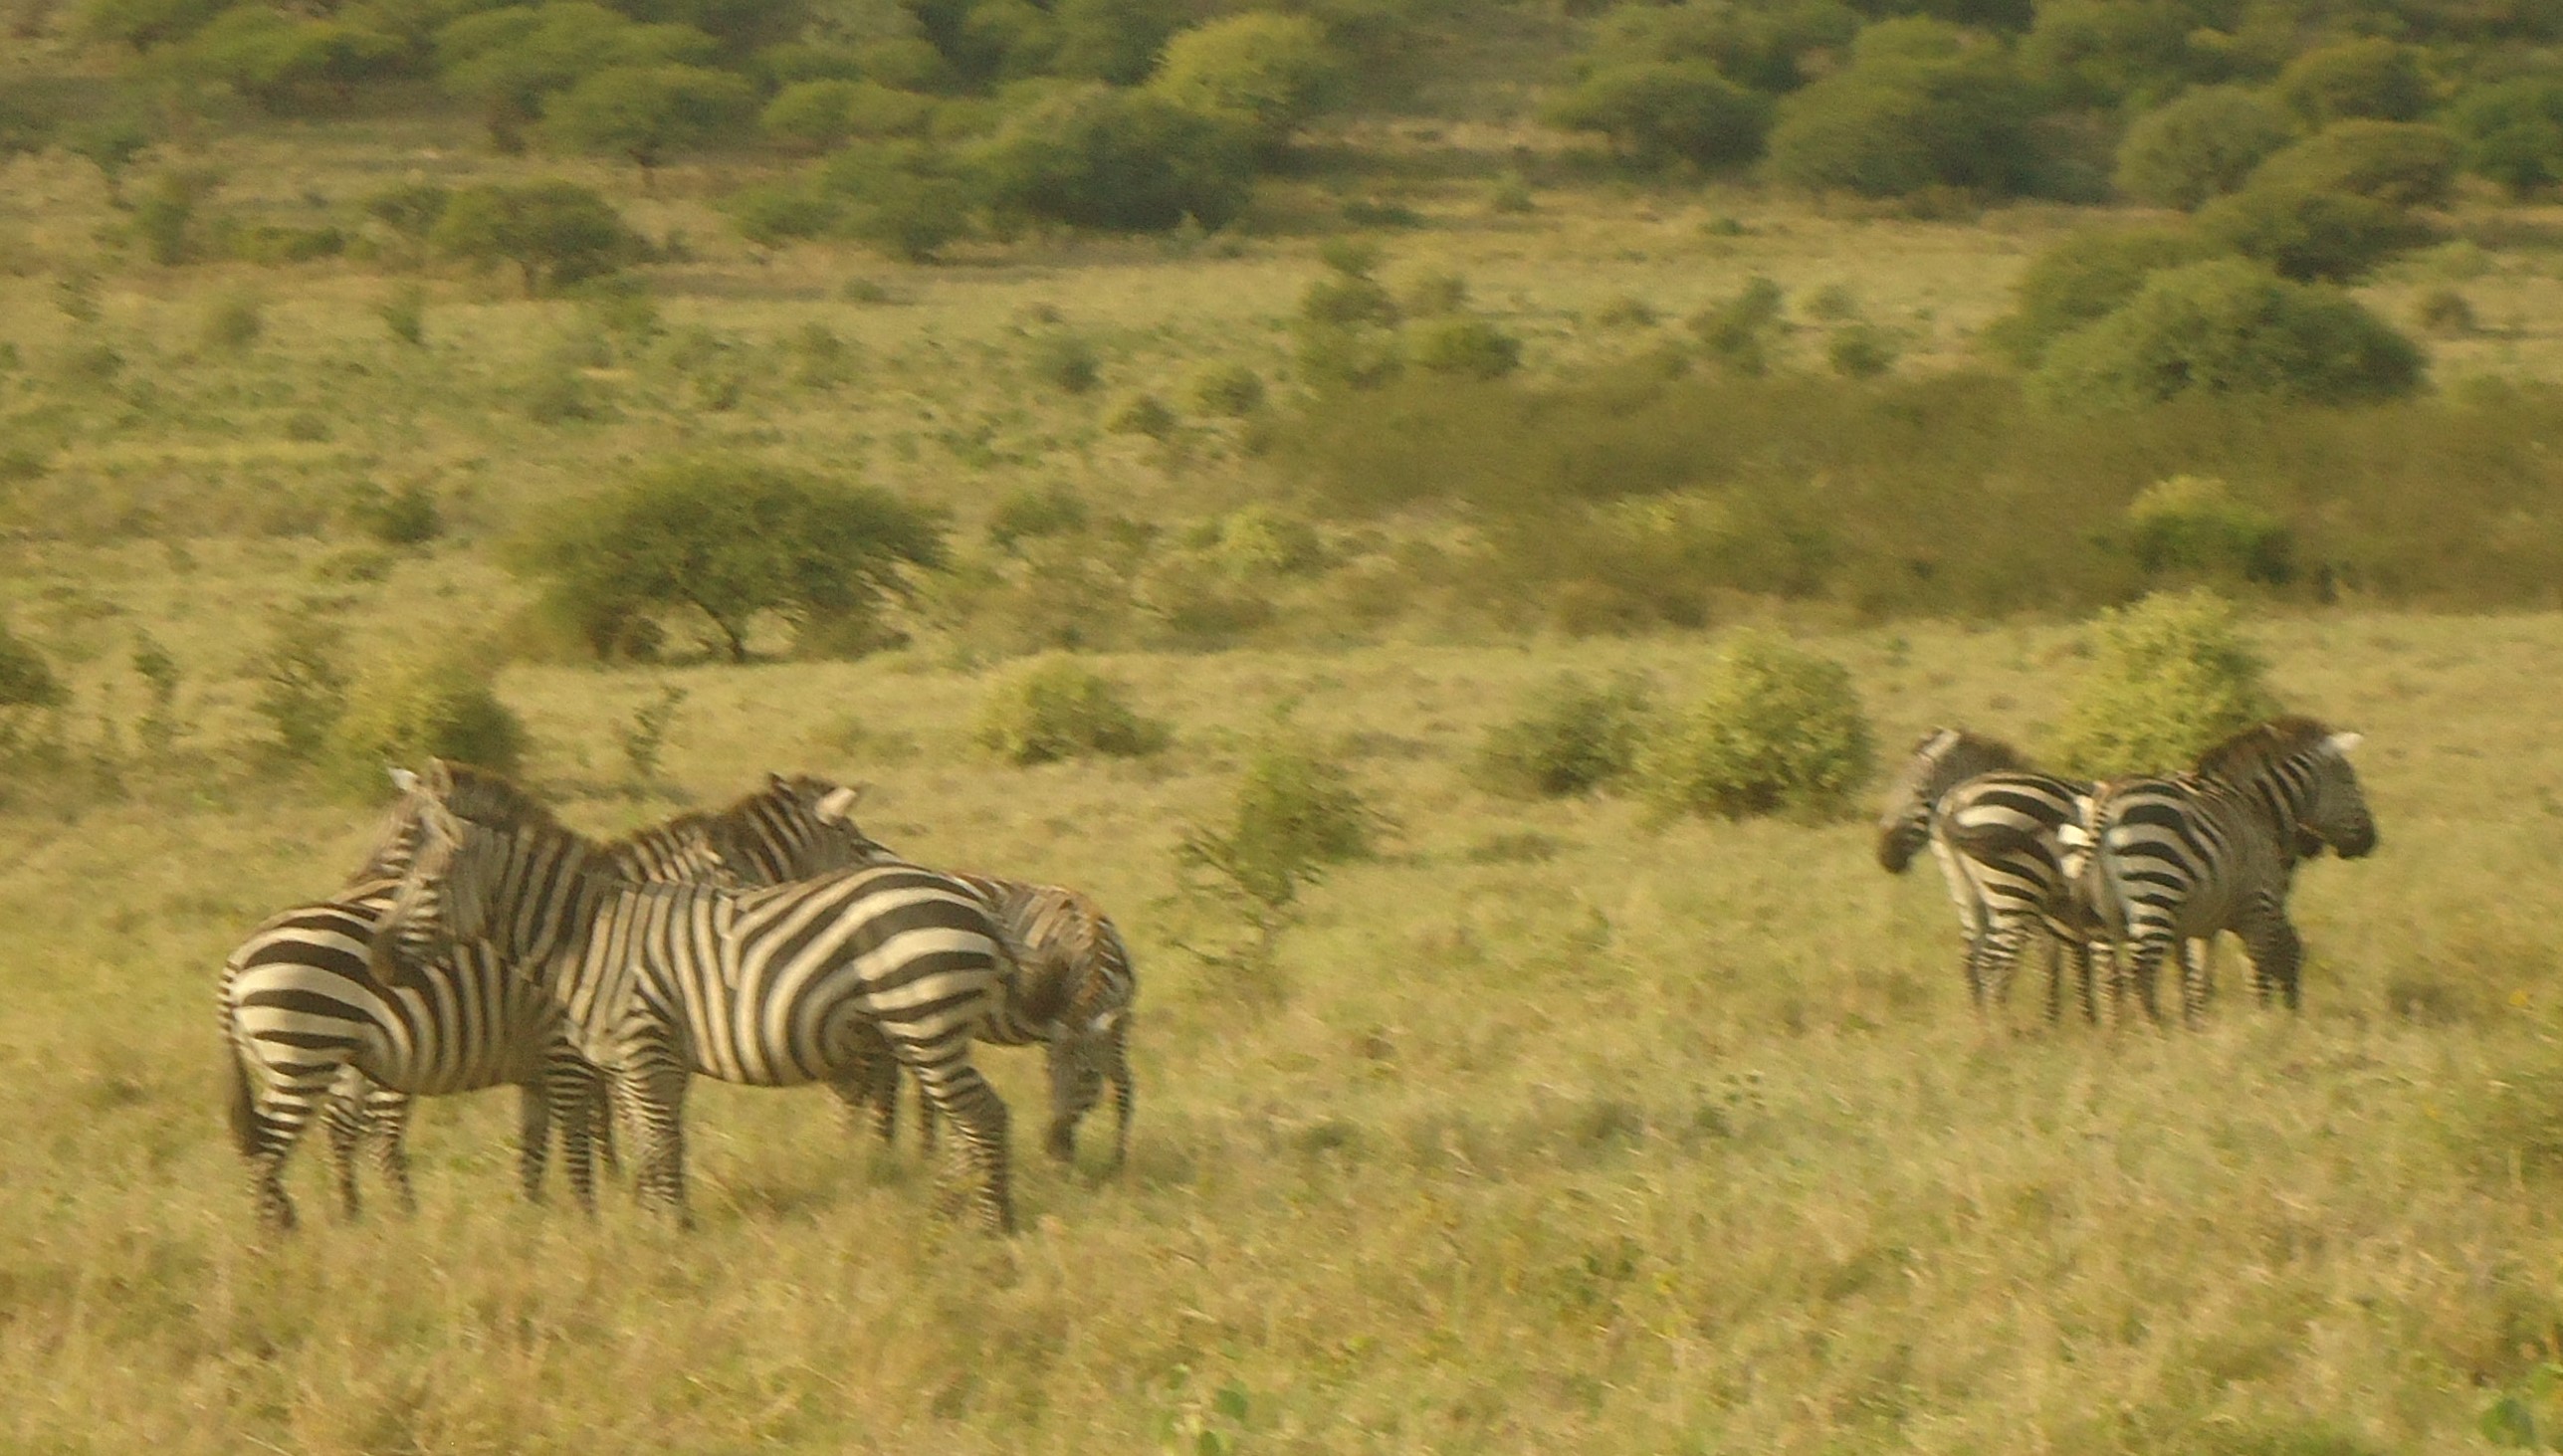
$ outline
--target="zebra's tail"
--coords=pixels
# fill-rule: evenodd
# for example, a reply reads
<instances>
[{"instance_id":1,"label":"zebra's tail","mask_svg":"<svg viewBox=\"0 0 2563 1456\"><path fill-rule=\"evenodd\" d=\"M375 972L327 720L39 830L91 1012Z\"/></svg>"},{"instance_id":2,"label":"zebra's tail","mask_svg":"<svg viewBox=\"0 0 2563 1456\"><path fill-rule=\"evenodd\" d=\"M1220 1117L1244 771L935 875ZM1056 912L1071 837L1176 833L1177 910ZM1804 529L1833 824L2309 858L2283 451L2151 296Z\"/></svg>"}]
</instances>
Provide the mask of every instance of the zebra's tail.
<instances>
[{"instance_id":1,"label":"zebra's tail","mask_svg":"<svg viewBox=\"0 0 2563 1456\"><path fill-rule=\"evenodd\" d=\"M231 1072L231 1095L227 1108L229 1125L237 1146L246 1157L257 1152L260 1126L250 1073L241 1048L236 1042L227 1048Z\"/></svg>"}]
</instances>

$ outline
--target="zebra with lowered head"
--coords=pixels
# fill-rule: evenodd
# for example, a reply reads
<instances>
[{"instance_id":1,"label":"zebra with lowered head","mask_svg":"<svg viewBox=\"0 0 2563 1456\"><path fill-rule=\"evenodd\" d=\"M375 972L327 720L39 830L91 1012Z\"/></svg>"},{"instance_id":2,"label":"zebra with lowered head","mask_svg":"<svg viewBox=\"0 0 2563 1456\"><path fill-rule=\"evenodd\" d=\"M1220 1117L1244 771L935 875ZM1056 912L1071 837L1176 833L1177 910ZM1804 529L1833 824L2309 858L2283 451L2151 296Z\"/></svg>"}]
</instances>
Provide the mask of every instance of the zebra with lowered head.
<instances>
[{"instance_id":1,"label":"zebra with lowered head","mask_svg":"<svg viewBox=\"0 0 2563 1456\"><path fill-rule=\"evenodd\" d=\"M686 1220L682 1110L688 1081L697 1074L758 1087L834 1083L861 1076L884 1041L940 1114L955 1124L983 1218L993 1230L1012 1231L1005 1106L970 1061L973 1036L1018 1043L1042 1039L1058 1008L1027 1001L1002 934L976 892L950 877L897 861L875 863L759 890L636 885L620 876L595 846L533 804L476 805L452 793L441 764L431 763L422 792L423 845L385 922L395 936L411 908L430 897L453 936L492 938L507 956L534 970L584 1056L603 1070L641 1144L636 1154L642 1195Z\"/></svg>"},{"instance_id":2,"label":"zebra with lowered head","mask_svg":"<svg viewBox=\"0 0 2563 1456\"><path fill-rule=\"evenodd\" d=\"M2274 995L2291 1011L2299 1006L2302 945L2284 908L2295 865L2329 847L2345 859L2364 857L2378 844L2377 829L2348 755L2362 739L2356 732L2337 732L2306 717L2283 717L2246 729L2206 751L2189 773L2110 780L2097 786L2085 817L2091 851L2082 894L2105 931L2130 946L2123 979L2152 1018L2159 1020L2155 983L2162 959L2175 940L2234 931L2251 960L2254 992L2263 1005ZM2198 1026L2209 990L2202 965L2189 961L2182 975L2182 1019Z\"/></svg>"},{"instance_id":3,"label":"zebra with lowered head","mask_svg":"<svg viewBox=\"0 0 2563 1456\"><path fill-rule=\"evenodd\" d=\"M1926 843L1941 868L1967 943L1965 970L1972 1003L1981 1011L2006 999L2019 956L2032 935L2049 942L2046 1013L2050 1023L2060 1018L2064 976L2070 968L2086 1019L2097 1019L2090 963L2091 927L2072 905L2071 884L2078 861L2069 844L2090 785L2029 770L2015 748L1999 739L1943 727L1925 733L1891 787L1878 821L1878 863L1890 873L1901 874Z\"/></svg>"},{"instance_id":4,"label":"zebra with lowered head","mask_svg":"<svg viewBox=\"0 0 2563 1456\"><path fill-rule=\"evenodd\" d=\"M403 1146L410 1098L514 1083L523 1089L521 1172L528 1197L539 1197L553 1117L559 1117L571 1187L582 1206L592 1206L591 1134L601 1126L602 1084L562 1037L557 1009L516 965L484 943L434 944L431 911L416 907L397 945L376 935L399 883L381 877L408 869L418 829L415 793L397 809L358 879L331 901L294 908L258 927L227 960L219 997L235 1072L232 1120L264 1221L291 1228L295 1214L281 1182L283 1164L316 1114L324 1122L342 1204L351 1215L358 1209L357 1153L366 1144L403 1207L413 1205ZM853 792L819 780L773 776L766 788L718 813L692 813L617 842L605 851L624 878L769 883L858 860L876 848L857 838L838 810ZM475 802L505 802L522 794L505 780L458 764L449 777L459 795Z\"/></svg>"}]
</instances>

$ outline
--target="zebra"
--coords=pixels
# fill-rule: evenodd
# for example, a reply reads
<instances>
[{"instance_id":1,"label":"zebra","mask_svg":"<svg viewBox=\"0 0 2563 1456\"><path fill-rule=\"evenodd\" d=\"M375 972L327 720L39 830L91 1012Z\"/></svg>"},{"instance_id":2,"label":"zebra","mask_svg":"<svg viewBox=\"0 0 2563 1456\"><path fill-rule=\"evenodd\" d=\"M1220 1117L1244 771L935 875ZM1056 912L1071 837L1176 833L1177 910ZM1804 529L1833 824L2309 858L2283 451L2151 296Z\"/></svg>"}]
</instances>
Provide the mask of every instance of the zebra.
<instances>
[{"instance_id":1,"label":"zebra","mask_svg":"<svg viewBox=\"0 0 2563 1456\"><path fill-rule=\"evenodd\" d=\"M2006 999L2019 956L2029 934L2043 931L2049 946L2046 1009L2048 1022L2059 1021L2068 967L2087 1021L2098 1019L2089 957L2093 927L2075 912L2070 891L2079 862L2069 843L2091 785L2029 770L2016 749L1999 739L1943 727L1925 732L1888 792L1878 826L1877 859L1889 873L1902 874L1926 842L1939 863L1967 942L1965 970L1971 1001L1980 1012Z\"/></svg>"},{"instance_id":2,"label":"zebra","mask_svg":"<svg viewBox=\"0 0 2563 1456\"><path fill-rule=\"evenodd\" d=\"M1050 1039L1060 1006L1028 999L1003 935L975 890L952 878L893 858L752 892L703 886L634 886L593 846L533 803L474 805L448 792L442 763L431 761L426 779L423 847L385 921L391 935L419 900L432 894L452 935L493 937L506 954L536 971L584 1056L603 1070L641 1144L637 1158L642 1197L688 1223L681 1124L687 1082L697 1073L750 1086L834 1083L865 1074L880 1042L917 1078L927 1099L960 1130L961 1160L976 1173L978 1210L992 1232L1012 1232L1005 1105L970 1062L972 1036L1013 1044ZM947 1204L968 1195L953 1182Z\"/></svg>"},{"instance_id":3,"label":"zebra","mask_svg":"<svg viewBox=\"0 0 2563 1456\"><path fill-rule=\"evenodd\" d=\"M1063 1007L1046 1048L1052 1117L1044 1141L1045 1151L1060 1162L1074 1159L1076 1129L1109 1083L1114 1095L1115 1137L1111 1165L1117 1168L1126 1160L1136 1094L1126 1052L1138 984L1130 954L1116 927L1091 898L1072 890L963 872L949 872L987 902L1022 970L1027 998ZM833 1085L839 1097L856 1117L868 1116L882 1144L891 1143L895 1133L899 1092L898 1065L883 1046L862 1075ZM919 1108L924 1146L931 1152L937 1144L937 1119L930 1101Z\"/></svg>"},{"instance_id":4,"label":"zebra","mask_svg":"<svg viewBox=\"0 0 2563 1456\"><path fill-rule=\"evenodd\" d=\"M2120 983L2136 995L2150 1019L2160 1020L2154 987L2161 959L2175 938L2233 931L2242 938L2252 965L2254 997L2265 1006L2274 994L2292 1012L2300 1007L2301 939L2284 912L2295 863L2330 847L2343 859L2362 858L2378 845L2377 828L2347 755L2363 740L2357 732L2333 731L2310 718L2288 716L2254 726L2208 749L2189 773L2110 780L2096 786L2083 817L2091 848L2081 894L2104 929L2131 947ZM2181 1010L2185 1025L2199 1026L2209 988L2203 965L2184 961Z\"/></svg>"},{"instance_id":5,"label":"zebra","mask_svg":"<svg viewBox=\"0 0 2563 1456\"><path fill-rule=\"evenodd\" d=\"M317 1111L324 1123L342 1206L351 1217L361 1206L354 1167L365 1144L403 1208L415 1207L403 1144L411 1096L515 1083L521 1088L521 1175L528 1198L539 1198L548 1152L550 1119L558 1112L572 1191L582 1207L592 1207L592 1132L602 1124L603 1084L557 1032L558 1008L524 974L487 944L428 945L414 932L428 917L414 907L402 934L378 936L400 884L382 873L409 868L419 809L405 800L355 881L329 901L293 908L258 927L227 959L218 998L235 1071L231 1112L236 1141L249 1161L261 1218L272 1228L291 1229L296 1215L281 1183L283 1164ZM623 876L774 881L856 860L875 850L839 813L852 792L821 780L769 775L768 787L720 813L693 813L619 841L604 851ZM505 780L457 765L460 795L478 803L522 796Z\"/></svg>"}]
</instances>

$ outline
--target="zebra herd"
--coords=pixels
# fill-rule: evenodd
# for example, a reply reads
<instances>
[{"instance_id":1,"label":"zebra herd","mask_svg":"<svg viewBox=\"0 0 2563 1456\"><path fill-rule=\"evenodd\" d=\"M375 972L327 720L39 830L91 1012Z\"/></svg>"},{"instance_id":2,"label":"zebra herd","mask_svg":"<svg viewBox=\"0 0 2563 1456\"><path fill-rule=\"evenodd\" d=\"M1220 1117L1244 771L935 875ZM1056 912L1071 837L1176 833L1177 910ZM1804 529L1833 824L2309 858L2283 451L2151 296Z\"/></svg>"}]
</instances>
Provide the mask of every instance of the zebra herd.
<instances>
[{"instance_id":1,"label":"zebra herd","mask_svg":"<svg viewBox=\"0 0 2563 1456\"><path fill-rule=\"evenodd\" d=\"M2348 860L2373 851L2378 834L2348 755L2361 738L2295 716L2255 725L2206 751L2188 773L2084 782L2029 770L2009 744L1958 729L1938 728L1924 735L1892 787L1878 823L1880 865L1899 875L1926 843L1942 869L1967 941L1966 972L1971 998L1980 1010L2005 999L2021 953L2034 936L2051 942L2045 1013L2059 1020L2065 979L2074 980L2085 1019L2099 1019L2091 962L2096 953L2116 963L2110 986L2113 1004L2132 995L2150 1019L2160 1019L2155 983L2165 957L2180 947L2182 1020L2197 1027L2212 989L2212 937L2230 930L2244 942L2257 999L2298 1007L2301 942L2284 910L2294 866L2329 849Z\"/></svg>"},{"instance_id":2,"label":"zebra herd","mask_svg":"<svg viewBox=\"0 0 2563 1456\"><path fill-rule=\"evenodd\" d=\"M263 1222L281 1231L296 1221L281 1173L301 1135L322 1120L344 1208L359 1208L357 1164L366 1148L404 1206L412 1201L402 1144L410 1099L514 1084L521 1089L521 1174L527 1196L538 1199L555 1124L573 1196L593 1209L593 1165L618 1124L634 1132L641 1199L686 1217L681 1108L692 1075L766 1087L822 1082L890 1139L903 1067L921 1087L930 1147L937 1118L953 1123L988 1226L1011 1229L1006 1108L971 1063L973 1040L1047 1046L1052 1106L1048 1150L1072 1157L1076 1127L1110 1082L1116 1103L1116 1163L1126 1149L1134 1098L1126 1047L1137 984L1127 950L1108 917L1077 891L917 867L867 837L851 817L861 791L809 777L780 777L719 814L689 814L611 844L589 841L510 780L435 759L422 774L393 773L403 795L364 866L332 900L287 911L259 927L227 960L219 997L233 1068L232 1124Z\"/></svg>"}]
</instances>

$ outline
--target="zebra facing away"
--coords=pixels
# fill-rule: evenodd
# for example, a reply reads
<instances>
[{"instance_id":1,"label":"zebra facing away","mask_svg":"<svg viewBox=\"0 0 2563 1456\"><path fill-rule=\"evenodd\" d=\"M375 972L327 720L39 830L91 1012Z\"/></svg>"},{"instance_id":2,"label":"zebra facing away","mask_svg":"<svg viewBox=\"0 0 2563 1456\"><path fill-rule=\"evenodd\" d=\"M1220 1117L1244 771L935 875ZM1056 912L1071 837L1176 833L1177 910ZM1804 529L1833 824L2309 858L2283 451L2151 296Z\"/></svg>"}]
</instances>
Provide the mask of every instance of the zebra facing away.
<instances>
[{"instance_id":1,"label":"zebra facing away","mask_svg":"<svg viewBox=\"0 0 2563 1456\"><path fill-rule=\"evenodd\" d=\"M2159 1020L2155 984L2161 960L2175 938L2234 931L2251 959L2254 993L2264 1005L2274 993L2290 1011L2300 1006L2301 939L2284 912L2294 864L2328 846L2345 859L2364 857L2378 844L2377 830L2348 755L2362 739L2356 732L2333 732L2311 719L2285 717L2254 727L2206 751L2190 773L2115 780L2098 785L2085 814L2092 849L2081 892L2104 928L2131 947L2122 982L2134 991L2149 1017ZM2184 963L2181 1007L2185 1024L2199 1025L2209 988L2201 965Z\"/></svg>"},{"instance_id":2,"label":"zebra facing away","mask_svg":"<svg viewBox=\"0 0 2563 1456\"><path fill-rule=\"evenodd\" d=\"M1069 889L954 871L987 903L1019 963L1026 999L1062 1008L1045 1047L1052 1115L1043 1144L1056 1160L1074 1159L1076 1128L1109 1083L1115 1098L1115 1140L1111 1165L1118 1168L1126 1160L1135 1096L1126 1050L1138 985L1131 957L1115 926L1091 898ZM851 1113L867 1115L883 1144L893 1141L899 1093L898 1066L883 1047L864 1075L835 1085ZM937 1120L931 1102L921 1104L921 1132L929 1152L937 1145Z\"/></svg>"},{"instance_id":3,"label":"zebra facing away","mask_svg":"<svg viewBox=\"0 0 2563 1456\"><path fill-rule=\"evenodd\" d=\"M1926 842L1940 866L1967 941L1966 976L1971 1000L1979 1011L2006 1000L2020 953L2032 934L2049 942L2046 1017L2058 1021L2067 969L2077 984L2085 1019L2097 1019L2090 963L2091 927L2074 911L2070 887L2077 863L2066 843L2069 827L2078 825L2089 784L2028 771L2019 752L2001 740L1944 727L1925 733L1890 789L1879 819L1877 856L1882 869L1901 875Z\"/></svg>"},{"instance_id":4,"label":"zebra facing away","mask_svg":"<svg viewBox=\"0 0 2563 1456\"><path fill-rule=\"evenodd\" d=\"M295 1216L280 1182L284 1162L319 1108L325 1124L342 1203L351 1216L360 1206L355 1171L359 1147L368 1144L403 1207L414 1205L403 1146L410 1097L514 1083L522 1087L522 1175L528 1197L539 1196L553 1115L559 1115L570 1183L582 1206L592 1206L591 1133L601 1126L602 1084L559 1034L557 1007L490 946L468 942L431 950L427 936L402 934L397 947L376 935L399 883L378 877L409 867L418 811L406 802L393 816L358 881L331 901L292 909L260 926L228 959L219 996L236 1073L232 1117L263 1218L273 1227L291 1227ZM845 863L877 848L855 837L837 811L853 792L820 780L771 777L767 788L717 814L692 813L617 842L606 851L624 877L755 878L765 883ZM506 781L458 766L459 795L479 801L519 795ZM428 913L414 908L409 929L419 930Z\"/></svg>"},{"instance_id":5,"label":"zebra facing away","mask_svg":"<svg viewBox=\"0 0 2563 1456\"><path fill-rule=\"evenodd\" d=\"M955 879L897 861L869 864L751 892L700 886L637 886L621 878L595 847L534 804L474 805L451 792L443 764L431 762L421 796L423 843L384 926L392 935L429 895L457 938L487 937L535 976L566 1018L572 1043L606 1075L627 1127L637 1128L640 1193L686 1220L682 1105L693 1074L759 1087L841 1082L863 1075L882 1041L960 1134L961 1160L976 1175L978 1207L991 1230L1011 1232L1006 1107L970 1062L973 1033L1013 1044L1047 1038L1058 1008L1026 1001L1003 936L977 893Z\"/></svg>"}]
</instances>

